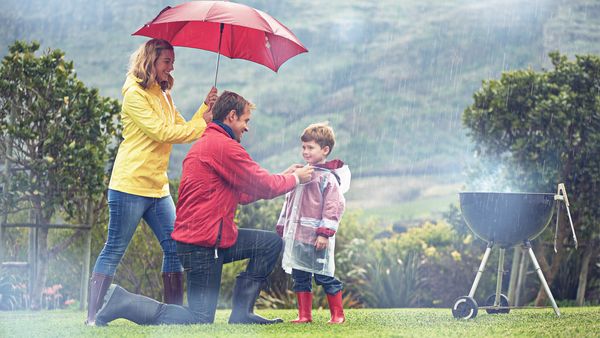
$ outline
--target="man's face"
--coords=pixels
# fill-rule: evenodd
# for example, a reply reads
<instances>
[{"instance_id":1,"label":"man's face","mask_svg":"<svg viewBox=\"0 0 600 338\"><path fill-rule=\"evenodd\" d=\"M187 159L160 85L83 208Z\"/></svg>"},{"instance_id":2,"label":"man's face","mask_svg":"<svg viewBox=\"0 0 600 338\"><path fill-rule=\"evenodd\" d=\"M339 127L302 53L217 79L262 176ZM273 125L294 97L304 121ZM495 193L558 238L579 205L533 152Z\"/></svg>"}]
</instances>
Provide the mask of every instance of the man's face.
<instances>
[{"instance_id":1,"label":"man's face","mask_svg":"<svg viewBox=\"0 0 600 338\"><path fill-rule=\"evenodd\" d=\"M241 142L242 135L249 130L248 125L250 120L251 114L251 110L249 105L245 105L244 112L240 117L235 112L233 117L229 124L235 136L235 139L239 142Z\"/></svg>"}]
</instances>

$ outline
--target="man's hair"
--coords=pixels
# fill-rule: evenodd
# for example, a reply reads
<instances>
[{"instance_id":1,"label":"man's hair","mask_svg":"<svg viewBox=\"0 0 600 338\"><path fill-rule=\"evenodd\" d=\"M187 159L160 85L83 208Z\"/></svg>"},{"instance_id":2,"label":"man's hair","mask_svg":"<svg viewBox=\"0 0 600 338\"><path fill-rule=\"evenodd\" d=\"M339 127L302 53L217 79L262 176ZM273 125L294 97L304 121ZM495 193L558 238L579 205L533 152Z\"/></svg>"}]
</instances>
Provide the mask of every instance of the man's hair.
<instances>
[{"instance_id":1,"label":"man's hair","mask_svg":"<svg viewBox=\"0 0 600 338\"><path fill-rule=\"evenodd\" d=\"M245 107L249 105L250 109L255 109L255 105L248 101L238 94L228 91L224 91L219 97L215 103L213 109L213 119L222 123L231 110L235 110L236 114L239 118L244 112Z\"/></svg>"},{"instance_id":2,"label":"man's hair","mask_svg":"<svg viewBox=\"0 0 600 338\"><path fill-rule=\"evenodd\" d=\"M131 56L130 61L128 75L132 75L140 79L139 83L145 90L156 83L156 76L157 76L155 64L160 55L163 50L169 50L173 51L173 46L168 41L159 39L152 39L141 45ZM174 81L173 77L169 74L168 81L159 84L163 90L170 90L173 86Z\"/></svg>"},{"instance_id":3,"label":"man's hair","mask_svg":"<svg viewBox=\"0 0 600 338\"><path fill-rule=\"evenodd\" d=\"M333 149L335 142L335 137L333 129L328 124L328 122L320 122L313 124L309 125L303 132L301 136L301 141L306 142L314 141L322 148L329 145L329 155Z\"/></svg>"}]
</instances>

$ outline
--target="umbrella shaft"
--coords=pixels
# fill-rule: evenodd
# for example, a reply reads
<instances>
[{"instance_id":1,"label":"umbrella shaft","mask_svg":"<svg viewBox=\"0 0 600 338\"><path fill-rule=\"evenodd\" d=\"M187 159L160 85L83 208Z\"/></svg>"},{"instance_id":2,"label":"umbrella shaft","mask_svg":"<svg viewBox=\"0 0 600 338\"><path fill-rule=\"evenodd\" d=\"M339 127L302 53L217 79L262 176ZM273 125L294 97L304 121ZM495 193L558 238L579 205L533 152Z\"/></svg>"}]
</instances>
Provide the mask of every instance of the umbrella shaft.
<instances>
[{"instance_id":1,"label":"umbrella shaft","mask_svg":"<svg viewBox=\"0 0 600 338\"><path fill-rule=\"evenodd\" d=\"M222 23L220 23L220 30L218 46L218 54L216 67L216 71L214 83L214 87L216 88L217 84L217 80L219 67L220 59L220 50L222 38L222 36L224 28L224 24Z\"/></svg>"}]
</instances>

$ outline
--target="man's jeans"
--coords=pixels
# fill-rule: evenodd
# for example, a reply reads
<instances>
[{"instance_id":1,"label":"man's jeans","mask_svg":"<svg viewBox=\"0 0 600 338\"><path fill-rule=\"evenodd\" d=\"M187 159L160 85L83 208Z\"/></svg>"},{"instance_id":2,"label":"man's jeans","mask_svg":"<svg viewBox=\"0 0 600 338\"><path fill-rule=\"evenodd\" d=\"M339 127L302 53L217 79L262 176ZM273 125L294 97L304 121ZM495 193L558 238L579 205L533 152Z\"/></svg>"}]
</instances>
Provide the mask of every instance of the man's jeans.
<instances>
[{"instance_id":1,"label":"man's jeans","mask_svg":"<svg viewBox=\"0 0 600 338\"><path fill-rule=\"evenodd\" d=\"M295 269L292 269L292 277L294 282L293 287L294 292L312 292L312 273ZM334 277L318 274L314 274L314 278L317 285L323 286L325 293L330 295L334 295L343 289L343 285L341 281Z\"/></svg>"},{"instance_id":2,"label":"man's jeans","mask_svg":"<svg viewBox=\"0 0 600 338\"><path fill-rule=\"evenodd\" d=\"M109 215L108 238L94 266L94 272L113 277L116 269L122 258L142 217L154 233L163 250L163 259L162 272L179 272L183 270L176 253L176 245L171 236L175 219L175 207L171 196L160 198L153 198L140 196L109 189L108 194Z\"/></svg>"},{"instance_id":3,"label":"man's jeans","mask_svg":"<svg viewBox=\"0 0 600 338\"><path fill-rule=\"evenodd\" d=\"M245 278L265 283L268 276L274 268L282 248L282 240L276 233L267 231L250 229L239 229L237 241L232 247L218 250L215 258L215 249L177 242L177 253L186 273L189 310L193 312L199 323L213 323L221 284L222 265L228 263L249 258L246 270L240 273L237 278Z\"/></svg>"}]
</instances>

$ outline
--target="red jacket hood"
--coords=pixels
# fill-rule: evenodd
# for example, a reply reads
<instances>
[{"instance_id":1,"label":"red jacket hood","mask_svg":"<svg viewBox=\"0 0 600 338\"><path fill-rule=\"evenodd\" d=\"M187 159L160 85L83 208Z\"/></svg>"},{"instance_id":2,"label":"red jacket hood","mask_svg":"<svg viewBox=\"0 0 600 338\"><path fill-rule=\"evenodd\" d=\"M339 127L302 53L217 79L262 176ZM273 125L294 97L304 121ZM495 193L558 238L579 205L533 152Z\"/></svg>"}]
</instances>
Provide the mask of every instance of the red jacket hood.
<instances>
[{"instance_id":1,"label":"red jacket hood","mask_svg":"<svg viewBox=\"0 0 600 338\"><path fill-rule=\"evenodd\" d=\"M324 169L334 170L340 168L344 165L344 162L338 159L333 159L335 160L332 160L322 164L316 164L315 167L326 168Z\"/></svg>"}]
</instances>

